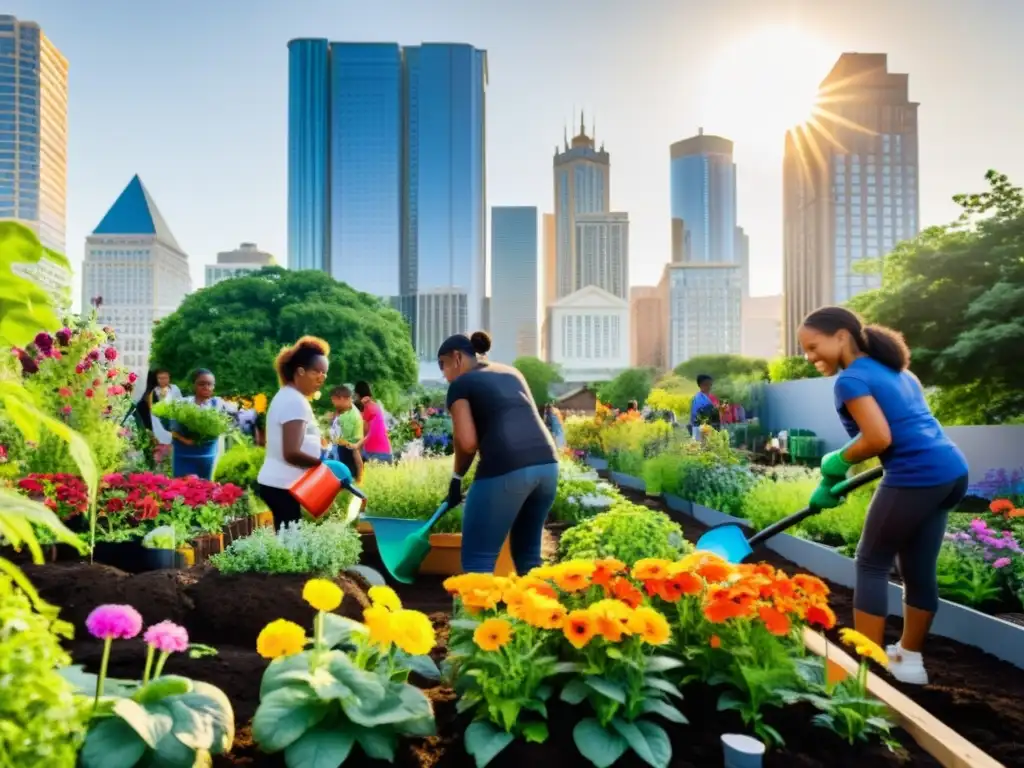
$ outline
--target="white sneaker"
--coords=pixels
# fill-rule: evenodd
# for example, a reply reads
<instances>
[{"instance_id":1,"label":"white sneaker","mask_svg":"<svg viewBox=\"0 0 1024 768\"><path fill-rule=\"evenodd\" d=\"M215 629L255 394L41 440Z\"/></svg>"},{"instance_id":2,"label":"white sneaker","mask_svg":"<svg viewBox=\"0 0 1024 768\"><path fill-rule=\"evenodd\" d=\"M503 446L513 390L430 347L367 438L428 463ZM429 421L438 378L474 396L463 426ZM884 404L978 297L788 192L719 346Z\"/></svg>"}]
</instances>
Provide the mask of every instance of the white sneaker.
<instances>
[{"instance_id":1,"label":"white sneaker","mask_svg":"<svg viewBox=\"0 0 1024 768\"><path fill-rule=\"evenodd\" d=\"M886 651L889 659L888 672L897 680L904 683L916 685L928 685L928 675L923 663L922 653L906 651L897 643L886 647Z\"/></svg>"}]
</instances>

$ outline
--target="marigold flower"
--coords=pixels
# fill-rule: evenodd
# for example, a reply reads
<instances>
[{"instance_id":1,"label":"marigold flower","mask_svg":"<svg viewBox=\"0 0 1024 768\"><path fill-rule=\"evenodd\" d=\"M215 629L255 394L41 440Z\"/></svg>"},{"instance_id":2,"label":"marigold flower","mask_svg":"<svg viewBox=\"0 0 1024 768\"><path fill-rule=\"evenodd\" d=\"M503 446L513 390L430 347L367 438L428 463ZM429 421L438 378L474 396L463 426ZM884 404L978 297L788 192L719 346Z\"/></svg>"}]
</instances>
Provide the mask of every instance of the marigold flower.
<instances>
[{"instance_id":1,"label":"marigold flower","mask_svg":"<svg viewBox=\"0 0 1024 768\"><path fill-rule=\"evenodd\" d=\"M106 604L97 607L86 617L86 628L93 637L104 640L123 639L130 639L136 637L142 629L143 621L141 616L135 608L129 605Z\"/></svg>"},{"instance_id":2,"label":"marigold flower","mask_svg":"<svg viewBox=\"0 0 1024 768\"><path fill-rule=\"evenodd\" d=\"M594 563L586 561L576 560L563 562L556 566L551 577L560 590L567 592L577 592L590 587L590 578L595 569Z\"/></svg>"},{"instance_id":3,"label":"marigold flower","mask_svg":"<svg viewBox=\"0 0 1024 768\"><path fill-rule=\"evenodd\" d=\"M511 639L513 632L512 626L508 621L498 618L492 618L484 621L475 629L473 637L474 642L480 649L490 652L496 651L505 646Z\"/></svg>"},{"instance_id":4,"label":"marigold flower","mask_svg":"<svg viewBox=\"0 0 1024 768\"><path fill-rule=\"evenodd\" d=\"M789 618L782 612L771 606L764 605L758 608L758 614L768 631L772 634L778 636L784 636L788 634L791 628Z\"/></svg>"},{"instance_id":5,"label":"marigold flower","mask_svg":"<svg viewBox=\"0 0 1024 768\"><path fill-rule=\"evenodd\" d=\"M711 648L716 649L720 648L722 644L721 638L717 635L712 635L709 640L709 644Z\"/></svg>"},{"instance_id":6,"label":"marigold flower","mask_svg":"<svg viewBox=\"0 0 1024 768\"><path fill-rule=\"evenodd\" d=\"M650 607L643 606L634 610L629 619L629 627L633 634L638 635L649 645L663 645L669 641L671 633L668 621L662 614Z\"/></svg>"},{"instance_id":7,"label":"marigold flower","mask_svg":"<svg viewBox=\"0 0 1024 768\"><path fill-rule=\"evenodd\" d=\"M549 630L560 629L563 625L568 612L564 605L555 599L534 593L526 593L521 610L522 614L522 620L534 627Z\"/></svg>"},{"instance_id":8,"label":"marigold flower","mask_svg":"<svg viewBox=\"0 0 1024 768\"><path fill-rule=\"evenodd\" d=\"M603 586L608 583L616 576L626 570L626 565L621 561L614 558L602 558L594 561L595 569L591 576L591 583Z\"/></svg>"},{"instance_id":9,"label":"marigold flower","mask_svg":"<svg viewBox=\"0 0 1024 768\"><path fill-rule=\"evenodd\" d=\"M792 580L796 587L810 596L826 597L830 591L828 586L818 577L802 573L794 575Z\"/></svg>"},{"instance_id":10,"label":"marigold flower","mask_svg":"<svg viewBox=\"0 0 1024 768\"><path fill-rule=\"evenodd\" d=\"M1013 510L1015 505L1010 499L1004 498L991 500L989 507L991 513L999 515L1004 515Z\"/></svg>"},{"instance_id":11,"label":"marigold flower","mask_svg":"<svg viewBox=\"0 0 1024 768\"><path fill-rule=\"evenodd\" d=\"M385 650L391 645L393 638L391 619L393 614L387 609L379 605L372 605L363 611L363 620L369 632L370 642Z\"/></svg>"},{"instance_id":12,"label":"marigold flower","mask_svg":"<svg viewBox=\"0 0 1024 768\"><path fill-rule=\"evenodd\" d=\"M627 579L623 577L617 577L610 585L610 593L612 597L624 603L631 608L637 608L643 601L643 594Z\"/></svg>"},{"instance_id":13,"label":"marigold flower","mask_svg":"<svg viewBox=\"0 0 1024 768\"><path fill-rule=\"evenodd\" d=\"M381 585L369 587L368 596L372 604L385 608L391 611L397 611L402 609L402 604L400 599L393 589L387 586Z\"/></svg>"},{"instance_id":14,"label":"marigold flower","mask_svg":"<svg viewBox=\"0 0 1024 768\"><path fill-rule=\"evenodd\" d=\"M316 578L308 580L304 586L302 595L304 600L315 609L319 611L329 612L333 611L339 607L343 598L343 591L334 582L324 579Z\"/></svg>"},{"instance_id":15,"label":"marigold flower","mask_svg":"<svg viewBox=\"0 0 1024 768\"><path fill-rule=\"evenodd\" d=\"M426 655L436 646L436 635L432 624L427 616L420 612L411 610L401 609L393 613L390 618L390 629L393 642L403 651L411 655Z\"/></svg>"},{"instance_id":16,"label":"marigold flower","mask_svg":"<svg viewBox=\"0 0 1024 768\"><path fill-rule=\"evenodd\" d=\"M268 624L260 633L257 639L257 651L262 658L272 659L296 654L302 651L306 644L306 634L303 628L293 622L282 619L278 619Z\"/></svg>"},{"instance_id":17,"label":"marigold flower","mask_svg":"<svg viewBox=\"0 0 1024 768\"><path fill-rule=\"evenodd\" d=\"M804 617L809 624L820 627L826 630L832 629L835 625L836 621L835 615L831 608L826 604L812 602L807 606Z\"/></svg>"},{"instance_id":18,"label":"marigold flower","mask_svg":"<svg viewBox=\"0 0 1024 768\"><path fill-rule=\"evenodd\" d=\"M726 581L733 572L733 568L728 564L723 561L709 560L702 563L696 570L697 574L699 575L709 583L721 583Z\"/></svg>"},{"instance_id":19,"label":"marigold flower","mask_svg":"<svg viewBox=\"0 0 1024 768\"><path fill-rule=\"evenodd\" d=\"M669 575L669 569L672 564L670 561L658 558L644 558L636 562L633 567L631 572L631 576L638 581L644 581L660 579L666 579Z\"/></svg>"},{"instance_id":20,"label":"marigold flower","mask_svg":"<svg viewBox=\"0 0 1024 768\"><path fill-rule=\"evenodd\" d=\"M625 635L632 634L629 623L633 610L619 600L605 599L593 604L589 610L595 620L597 630L605 640L615 643L620 642Z\"/></svg>"},{"instance_id":21,"label":"marigold flower","mask_svg":"<svg viewBox=\"0 0 1024 768\"><path fill-rule=\"evenodd\" d=\"M594 636L596 632L595 619L588 610L577 609L568 614L562 629L564 635L571 644L577 649L581 649L587 645Z\"/></svg>"}]
</instances>

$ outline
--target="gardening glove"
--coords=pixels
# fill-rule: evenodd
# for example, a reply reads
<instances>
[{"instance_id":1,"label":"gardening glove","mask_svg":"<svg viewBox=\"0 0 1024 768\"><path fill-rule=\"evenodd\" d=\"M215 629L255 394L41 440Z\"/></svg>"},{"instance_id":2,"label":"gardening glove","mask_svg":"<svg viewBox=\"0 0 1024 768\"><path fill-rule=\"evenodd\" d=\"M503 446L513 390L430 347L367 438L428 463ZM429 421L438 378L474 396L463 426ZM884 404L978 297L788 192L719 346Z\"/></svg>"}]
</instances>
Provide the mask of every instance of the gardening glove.
<instances>
[{"instance_id":1,"label":"gardening glove","mask_svg":"<svg viewBox=\"0 0 1024 768\"><path fill-rule=\"evenodd\" d=\"M462 503L463 498L462 489L462 479L458 477L453 476L450 482L448 494L446 501L448 510L453 509Z\"/></svg>"},{"instance_id":2,"label":"gardening glove","mask_svg":"<svg viewBox=\"0 0 1024 768\"><path fill-rule=\"evenodd\" d=\"M842 498L833 493L834 480L824 476L821 481L810 497L809 506L822 510L832 509L839 506L842 502Z\"/></svg>"},{"instance_id":3,"label":"gardening glove","mask_svg":"<svg viewBox=\"0 0 1024 768\"><path fill-rule=\"evenodd\" d=\"M849 471L853 465L843 458L843 454L856 440L856 438L837 450L828 453L821 459L820 470L824 478L831 480L833 485L845 479Z\"/></svg>"}]
</instances>

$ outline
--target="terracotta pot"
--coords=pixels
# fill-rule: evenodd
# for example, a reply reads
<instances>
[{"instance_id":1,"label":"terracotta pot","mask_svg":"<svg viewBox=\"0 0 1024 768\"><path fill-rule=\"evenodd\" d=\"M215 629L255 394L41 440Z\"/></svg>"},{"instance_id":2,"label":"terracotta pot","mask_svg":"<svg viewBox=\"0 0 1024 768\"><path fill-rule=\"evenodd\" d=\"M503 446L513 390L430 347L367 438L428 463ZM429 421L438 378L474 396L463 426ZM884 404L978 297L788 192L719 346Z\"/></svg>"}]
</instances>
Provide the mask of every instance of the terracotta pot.
<instances>
[{"instance_id":1,"label":"terracotta pot","mask_svg":"<svg viewBox=\"0 0 1024 768\"><path fill-rule=\"evenodd\" d=\"M193 539L191 543L195 553L194 559L196 564L201 564L207 561L210 556L223 552L224 546L224 536L222 532L217 534L204 534Z\"/></svg>"},{"instance_id":2,"label":"terracotta pot","mask_svg":"<svg viewBox=\"0 0 1024 768\"><path fill-rule=\"evenodd\" d=\"M363 534L373 534L373 529L371 524L364 521L358 521L356 525L356 532Z\"/></svg>"},{"instance_id":3,"label":"terracotta pot","mask_svg":"<svg viewBox=\"0 0 1024 768\"><path fill-rule=\"evenodd\" d=\"M461 562L462 533L455 534L432 534L430 538L431 550L421 565L420 574L448 576L462 573ZM497 576L509 576L516 573L515 566L511 556L509 541L506 539L499 554L494 573Z\"/></svg>"}]
</instances>

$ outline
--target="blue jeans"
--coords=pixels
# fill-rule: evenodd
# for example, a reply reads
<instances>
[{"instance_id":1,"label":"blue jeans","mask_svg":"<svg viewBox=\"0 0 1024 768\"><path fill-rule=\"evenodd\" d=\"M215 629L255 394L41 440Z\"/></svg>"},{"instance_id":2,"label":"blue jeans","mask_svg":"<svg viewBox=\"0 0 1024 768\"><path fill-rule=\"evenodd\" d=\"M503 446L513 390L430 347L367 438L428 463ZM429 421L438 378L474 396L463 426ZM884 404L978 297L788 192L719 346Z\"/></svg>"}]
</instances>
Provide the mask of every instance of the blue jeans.
<instances>
[{"instance_id":1,"label":"blue jeans","mask_svg":"<svg viewBox=\"0 0 1024 768\"><path fill-rule=\"evenodd\" d=\"M494 477L474 479L464 504L461 563L464 573L493 573L505 538L509 538L512 557L518 574L524 574L541 563L541 544L543 528L555 499L559 472L558 464L552 463L527 467Z\"/></svg>"},{"instance_id":2,"label":"blue jeans","mask_svg":"<svg viewBox=\"0 0 1024 768\"><path fill-rule=\"evenodd\" d=\"M392 453L373 453L364 451L362 453L364 461L374 461L389 464L394 463L394 458Z\"/></svg>"}]
</instances>

